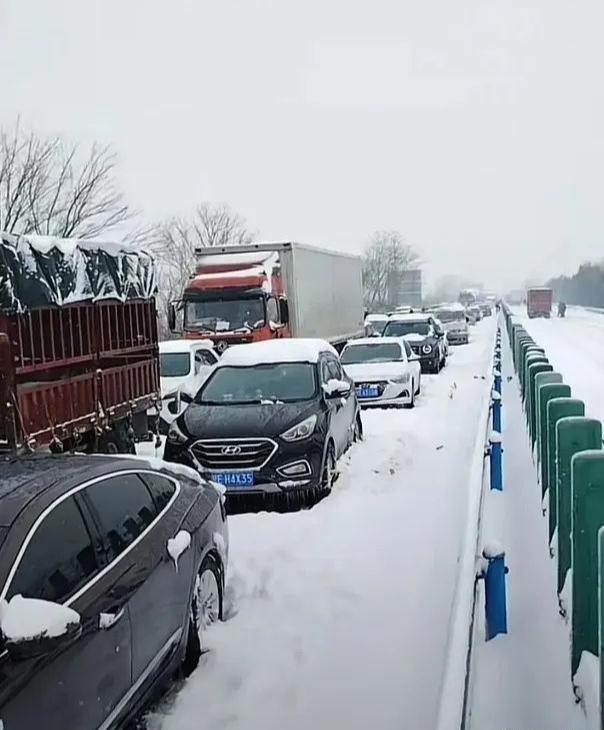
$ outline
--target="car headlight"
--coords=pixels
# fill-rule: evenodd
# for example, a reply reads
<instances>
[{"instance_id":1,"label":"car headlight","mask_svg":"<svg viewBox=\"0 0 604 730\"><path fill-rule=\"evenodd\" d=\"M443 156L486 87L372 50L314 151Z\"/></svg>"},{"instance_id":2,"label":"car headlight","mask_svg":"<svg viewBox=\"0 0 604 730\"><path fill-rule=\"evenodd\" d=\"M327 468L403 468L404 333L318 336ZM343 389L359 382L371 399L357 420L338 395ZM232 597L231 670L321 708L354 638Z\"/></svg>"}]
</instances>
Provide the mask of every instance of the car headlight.
<instances>
[{"instance_id":1,"label":"car headlight","mask_svg":"<svg viewBox=\"0 0 604 730\"><path fill-rule=\"evenodd\" d=\"M311 436L314 431L317 420L317 415L312 415L297 424L280 435L282 439L289 442L302 440Z\"/></svg>"},{"instance_id":2,"label":"car headlight","mask_svg":"<svg viewBox=\"0 0 604 730\"><path fill-rule=\"evenodd\" d=\"M183 444L187 442L188 438L181 430L178 426L175 419L170 425L167 437L167 441L173 444Z\"/></svg>"},{"instance_id":3,"label":"car headlight","mask_svg":"<svg viewBox=\"0 0 604 730\"><path fill-rule=\"evenodd\" d=\"M432 345L428 344L426 344L422 346L422 351L424 354L428 354L432 352Z\"/></svg>"},{"instance_id":4,"label":"car headlight","mask_svg":"<svg viewBox=\"0 0 604 730\"><path fill-rule=\"evenodd\" d=\"M390 379L391 383L403 384L409 382L410 378L410 374L411 373L407 372L402 375L391 378Z\"/></svg>"}]
</instances>

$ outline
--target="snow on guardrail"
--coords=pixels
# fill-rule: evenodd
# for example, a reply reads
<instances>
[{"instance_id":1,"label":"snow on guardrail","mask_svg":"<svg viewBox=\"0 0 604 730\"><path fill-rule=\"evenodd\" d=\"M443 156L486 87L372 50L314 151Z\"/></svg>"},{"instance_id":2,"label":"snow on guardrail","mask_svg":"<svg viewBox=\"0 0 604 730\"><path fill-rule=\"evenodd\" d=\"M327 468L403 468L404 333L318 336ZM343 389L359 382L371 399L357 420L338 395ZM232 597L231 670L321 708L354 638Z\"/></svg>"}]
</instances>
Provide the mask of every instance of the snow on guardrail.
<instances>
[{"instance_id":1,"label":"snow on guardrail","mask_svg":"<svg viewBox=\"0 0 604 730\"><path fill-rule=\"evenodd\" d=\"M490 384L484 390L480 419L471 463L468 493L466 527L458 563L458 576L452 608L448 637L448 646L436 730L459 730L464 727L465 721L468 675L470 668L472 630L475 607L475 582L479 552L480 521L483 492L484 471L486 467L485 448L489 431L491 390ZM489 359L489 372L493 362Z\"/></svg>"}]
</instances>

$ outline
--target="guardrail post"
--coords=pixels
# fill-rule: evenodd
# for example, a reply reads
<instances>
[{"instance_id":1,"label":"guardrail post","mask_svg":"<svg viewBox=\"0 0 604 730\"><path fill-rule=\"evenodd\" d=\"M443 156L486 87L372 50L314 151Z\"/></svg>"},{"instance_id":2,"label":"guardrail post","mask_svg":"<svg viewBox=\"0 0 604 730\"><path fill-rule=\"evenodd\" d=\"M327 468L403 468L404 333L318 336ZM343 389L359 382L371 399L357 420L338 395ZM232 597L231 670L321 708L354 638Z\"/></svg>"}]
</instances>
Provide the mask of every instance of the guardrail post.
<instances>
[{"instance_id":1,"label":"guardrail post","mask_svg":"<svg viewBox=\"0 0 604 730\"><path fill-rule=\"evenodd\" d=\"M485 594L486 640L488 641L500 634L507 634L507 616L505 574L509 571L505 565L505 553L498 545L491 545L484 548L483 555L487 562L487 567L484 575L485 587Z\"/></svg>"},{"instance_id":2,"label":"guardrail post","mask_svg":"<svg viewBox=\"0 0 604 730\"><path fill-rule=\"evenodd\" d=\"M570 386L562 383L552 383L541 386L539 393L540 412L539 416L540 420L540 440L537 446L539 452L541 487L543 497L548 487L548 437L547 406L550 400L554 398L570 398L571 394Z\"/></svg>"},{"instance_id":3,"label":"guardrail post","mask_svg":"<svg viewBox=\"0 0 604 730\"><path fill-rule=\"evenodd\" d=\"M500 432L493 430L489 437L489 446L488 451L490 459L490 486L491 490L503 491L502 458L502 437Z\"/></svg>"},{"instance_id":4,"label":"guardrail post","mask_svg":"<svg viewBox=\"0 0 604 730\"><path fill-rule=\"evenodd\" d=\"M492 400L492 425L493 431L501 433L502 431L501 406L502 406L501 399L502 401L501 393L494 389L491 394Z\"/></svg>"},{"instance_id":5,"label":"guardrail post","mask_svg":"<svg viewBox=\"0 0 604 730\"><path fill-rule=\"evenodd\" d=\"M549 541L552 542L557 525L558 500L557 479L557 425L561 418L583 416L585 411L584 403L580 400L568 397L554 397L548 401L546 409L546 418L547 428L542 437L546 441L543 456L546 460L546 480L548 488L548 507Z\"/></svg>"},{"instance_id":6,"label":"guardrail post","mask_svg":"<svg viewBox=\"0 0 604 730\"><path fill-rule=\"evenodd\" d=\"M569 416L559 420L556 427L556 471L557 493L557 573L558 577L557 584L558 594L562 594L568 572L571 567L571 531L572 509L571 478L571 462L574 455L579 452L598 449L602 442L602 424L595 419L585 418L581 416ZM577 408L584 410L584 406L581 401L576 401L582 405Z\"/></svg>"},{"instance_id":7,"label":"guardrail post","mask_svg":"<svg viewBox=\"0 0 604 730\"><path fill-rule=\"evenodd\" d=\"M537 419L535 407L536 398L535 387L535 376L540 373L553 371L553 367L546 361L531 361L528 367L527 397L526 401L527 405L527 419L529 428L529 432L531 440L531 446L533 449L537 436Z\"/></svg>"},{"instance_id":8,"label":"guardrail post","mask_svg":"<svg viewBox=\"0 0 604 730\"><path fill-rule=\"evenodd\" d=\"M540 389L543 385L562 382L562 374L551 371L543 371L535 374L534 393L534 407L536 423L536 443L540 443L541 439L541 425L540 414L541 410L540 399ZM538 463L540 463L541 454L538 448L537 451Z\"/></svg>"},{"instance_id":9,"label":"guardrail post","mask_svg":"<svg viewBox=\"0 0 604 730\"><path fill-rule=\"evenodd\" d=\"M598 535L600 528L604 526L604 451L583 451L574 455L571 462L572 521L572 594L571 641L571 677L575 675L580 662L582 651L587 651L598 657L599 646L598 626Z\"/></svg>"}]
</instances>

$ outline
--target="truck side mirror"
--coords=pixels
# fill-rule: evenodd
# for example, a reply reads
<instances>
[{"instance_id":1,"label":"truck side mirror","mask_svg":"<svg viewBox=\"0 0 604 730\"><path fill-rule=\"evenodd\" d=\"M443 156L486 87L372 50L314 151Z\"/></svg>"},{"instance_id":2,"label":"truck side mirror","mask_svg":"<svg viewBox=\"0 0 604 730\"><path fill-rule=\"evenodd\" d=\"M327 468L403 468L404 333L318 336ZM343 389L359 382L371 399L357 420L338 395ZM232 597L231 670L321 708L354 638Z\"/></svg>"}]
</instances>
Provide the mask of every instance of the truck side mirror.
<instances>
[{"instance_id":1,"label":"truck side mirror","mask_svg":"<svg viewBox=\"0 0 604 730\"><path fill-rule=\"evenodd\" d=\"M170 331L174 333L178 331L177 324L177 316L176 307L179 302L172 302L168 305L167 314L167 321Z\"/></svg>"},{"instance_id":2,"label":"truck side mirror","mask_svg":"<svg viewBox=\"0 0 604 730\"><path fill-rule=\"evenodd\" d=\"M289 322L289 313L288 300L284 298L279 298L279 310L281 323L286 326Z\"/></svg>"}]
</instances>

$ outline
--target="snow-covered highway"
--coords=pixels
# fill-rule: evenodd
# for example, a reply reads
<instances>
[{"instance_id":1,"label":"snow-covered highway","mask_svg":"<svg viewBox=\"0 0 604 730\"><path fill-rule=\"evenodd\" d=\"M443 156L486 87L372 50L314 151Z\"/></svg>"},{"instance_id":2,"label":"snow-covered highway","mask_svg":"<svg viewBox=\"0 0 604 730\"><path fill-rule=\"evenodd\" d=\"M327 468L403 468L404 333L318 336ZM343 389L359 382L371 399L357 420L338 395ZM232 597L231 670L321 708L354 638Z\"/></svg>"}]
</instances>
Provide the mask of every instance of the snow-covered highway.
<instances>
[{"instance_id":1,"label":"snow-covered highway","mask_svg":"<svg viewBox=\"0 0 604 730\"><path fill-rule=\"evenodd\" d=\"M473 328L472 343L453 350L447 368L438 376L426 376L415 410L377 410L364 413L365 441L355 446L344 459L341 476L331 496L309 511L290 514L255 514L230 517L231 547L226 621L208 631L206 660L180 690L174 693L146 720L150 730L205 730L286 728L290 730L327 729L332 727L429 730L435 726L447 654L451 611L458 572L458 557L465 529L470 464L489 391L489 374L495 325L494 316Z\"/></svg>"}]
</instances>

